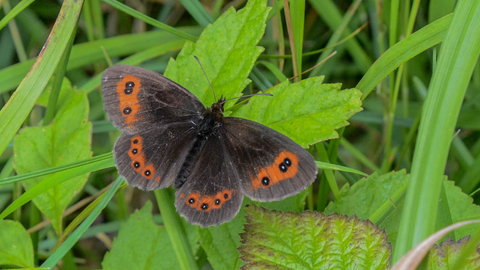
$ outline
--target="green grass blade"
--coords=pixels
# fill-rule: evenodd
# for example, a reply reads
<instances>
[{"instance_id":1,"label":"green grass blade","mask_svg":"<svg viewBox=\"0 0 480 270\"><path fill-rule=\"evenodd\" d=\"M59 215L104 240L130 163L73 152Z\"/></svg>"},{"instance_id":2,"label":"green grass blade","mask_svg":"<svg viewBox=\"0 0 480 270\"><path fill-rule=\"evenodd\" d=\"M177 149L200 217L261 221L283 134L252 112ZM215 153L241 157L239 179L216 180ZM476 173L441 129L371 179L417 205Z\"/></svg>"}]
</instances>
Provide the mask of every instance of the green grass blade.
<instances>
[{"instance_id":1,"label":"green grass blade","mask_svg":"<svg viewBox=\"0 0 480 270\"><path fill-rule=\"evenodd\" d=\"M109 159L103 160L93 163L87 164L57 173L45 179L24 193L16 200L7 207L0 215L0 219L4 219L6 216L14 211L18 208L44 192L56 186L77 176L83 175L83 174L102 169L111 167L113 163L113 156Z\"/></svg>"},{"instance_id":2,"label":"green grass blade","mask_svg":"<svg viewBox=\"0 0 480 270\"><path fill-rule=\"evenodd\" d=\"M23 0L18 4L1 20L0 21L0 30L4 28L3 27L19 13L36 0Z\"/></svg>"},{"instance_id":3,"label":"green grass blade","mask_svg":"<svg viewBox=\"0 0 480 270\"><path fill-rule=\"evenodd\" d=\"M97 218L101 212L107 205L111 200L114 195L124 181L122 178L118 177L113 184L100 203L90 215L85 220L77 229L74 233L72 233L64 243L40 266L53 268L63 257L67 252L71 250L74 245Z\"/></svg>"},{"instance_id":4,"label":"green grass blade","mask_svg":"<svg viewBox=\"0 0 480 270\"><path fill-rule=\"evenodd\" d=\"M316 64L320 63L326 59L334 50L338 44L341 37L344 36L345 29L347 28L352 18L359 6L362 0L356 0L350 5L349 9L346 13L342 20L340 25L336 28L333 34L326 45L318 59ZM321 69L323 65L319 65L313 69L309 76L311 77L315 76L319 76L321 73Z\"/></svg>"},{"instance_id":5,"label":"green grass blade","mask_svg":"<svg viewBox=\"0 0 480 270\"><path fill-rule=\"evenodd\" d=\"M78 44L73 46L70 56L67 71L73 70L77 68L92 64L98 61L105 59L103 47L110 57L124 56L143 51L150 48L157 46L167 40L171 41L184 39L167 32L161 31L152 31L144 33L124 35L92 42ZM0 70L0 93L13 89L24 79L35 60L32 59L25 62L13 65L7 68ZM199 28L195 27L183 27L182 30L191 34L199 34Z\"/></svg>"},{"instance_id":6,"label":"green grass blade","mask_svg":"<svg viewBox=\"0 0 480 270\"><path fill-rule=\"evenodd\" d=\"M452 138L454 128L465 93L468 84L480 52L480 36L477 31L480 24L480 1L459 1L445 40L442 45L439 60L430 85L422 115L412 168L411 181L408 188L398 236L403 241L398 241L394 253L393 262L397 261L411 248L434 232L438 203L448 151Z\"/></svg>"},{"instance_id":7,"label":"green grass blade","mask_svg":"<svg viewBox=\"0 0 480 270\"><path fill-rule=\"evenodd\" d=\"M342 16L332 0L325 0L323 1L313 0L308 1L326 23L333 32L342 24ZM346 42L346 46L351 56L362 71L366 71L369 69L373 62L368 55L362 48L356 39L352 38ZM346 29L341 37L347 37L352 33L350 29Z\"/></svg>"},{"instance_id":8,"label":"green grass blade","mask_svg":"<svg viewBox=\"0 0 480 270\"><path fill-rule=\"evenodd\" d=\"M184 270L191 269L198 269L195 258L189 243L185 232L181 223L180 217L176 211L174 206L172 202L174 201L170 196L169 190L165 189L158 189L154 191L157 201L164 223L164 225L170 238L170 240L173 246L179 262L181 264L179 268Z\"/></svg>"},{"instance_id":9,"label":"green grass blade","mask_svg":"<svg viewBox=\"0 0 480 270\"><path fill-rule=\"evenodd\" d=\"M22 82L8 102L0 112L0 133L2 136L0 139L0 153L3 153L5 149L33 107L37 99L48 82L61 58L64 51L67 46L71 36L74 32L78 18L80 14L83 2L82 0L65 0L60 13L47 42L44 47L31 70Z\"/></svg>"},{"instance_id":10,"label":"green grass blade","mask_svg":"<svg viewBox=\"0 0 480 270\"><path fill-rule=\"evenodd\" d=\"M304 36L305 14L305 0L290 0L290 7L293 39L295 44L296 45L291 47L295 49L294 53L296 57L296 62L298 73L298 77L295 78L295 81L300 81L302 76L301 77L302 69L302 62L303 44Z\"/></svg>"},{"instance_id":11,"label":"green grass blade","mask_svg":"<svg viewBox=\"0 0 480 270\"><path fill-rule=\"evenodd\" d=\"M10 177L0 178L0 186L21 181L23 181L34 178L42 176L49 174L67 170L81 166L106 160L112 161L110 168L114 166L112 152L108 153L104 154L80 161L75 162L68 164L52 167L32 172ZM7 171L7 168L11 167L11 161L9 166L6 165L2 171L2 175L1 173L0 176L3 176L3 171Z\"/></svg>"},{"instance_id":12,"label":"green grass blade","mask_svg":"<svg viewBox=\"0 0 480 270\"><path fill-rule=\"evenodd\" d=\"M443 41L446 35L447 30L452 20L452 15L448 15L424 27L400 42L397 43L384 53L369 69L357 85L356 88L363 92L364 94L362 99L365 99L375 86L400 65L422 52Z\"/></svg>"},{"instance_id":13,"label":"green grass blade","mask_svg":"<svg viewBox=\"0 0 480 270\"><path fill-rule=\"evenodd\" d=\"M177 51L181 49L185 41L179 39L179 40L170 41L166 43L160 45L140 52L136 54L122 60L115 64L119 65L121 64L124 65L138 65L145 61L172 51ZM102 73L96 76L83 85L78 89L81 91L85 91L89 92L95 89L100 86L101 82L101 76L104 74Z\"/></svg>"},{"instance_id":14,"label":"green grass blade","mask_svg":"<svg viewBox=\"0 0 480 270\"><path fill-rule=\"evenodd\" d=\"M186 39L194 42L198 39L196 37L187 33L181 31L168 25L162 23L146 15L127 6L115 0L101 0L110 5L123 12L141 20L155 27L162 29L175 35Z\"/></svg>"},{"instance_id":15,"label":"green grass blade","mask_svg":"<svg viewBox=\"0 0 480 270\"><path fill-rule=\"evenodd\" d=\"M348 172L365 176L367 176L369 175L365 173L348 167L335 164L328 163L319 161L316 161L318 168L321 169L337 170L339 171Z\"/></svg>"},{"instance_id":16,"label":"green grass blade","mask_svg":"<svg viewBox=\"0 0 480 270\"><path fill-rule=\"evenodd\" d=\"M209 14L198 0L180 0L183 6L188 12L202 27L206 27L209 24L213 23L214 21L211 15Z\"/></svg>"}]
</instances>

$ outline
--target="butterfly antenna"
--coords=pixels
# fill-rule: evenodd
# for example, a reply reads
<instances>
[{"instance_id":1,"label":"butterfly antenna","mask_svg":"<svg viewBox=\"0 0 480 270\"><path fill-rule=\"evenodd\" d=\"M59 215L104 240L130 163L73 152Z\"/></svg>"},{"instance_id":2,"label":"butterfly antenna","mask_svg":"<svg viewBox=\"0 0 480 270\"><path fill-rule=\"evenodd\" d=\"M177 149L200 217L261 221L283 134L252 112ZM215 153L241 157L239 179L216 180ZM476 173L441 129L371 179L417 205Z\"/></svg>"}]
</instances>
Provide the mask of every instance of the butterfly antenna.
<instances>
[{"instance_id":1,"label":"butterfly antenna","mask_svg":"<svg viewBox=\"0 0 480 270\"><path fill-rule=\"evenodd\" d=\"M210 87L213 93L213 95L216 102L217 100L212 86L204 69L198 57L196 56L194 56L197 61L199 64L203 72L204 73Z\"/></svg>"},{"instance_id":2,"label":"butterfly antenna","mask_svg":"<svg viewBox=\"0 0 480 270\"><path fill-rule=\"evenodd\" d=\"M244 95L243 96L232 98L225 100L225 102L236 99L244 98L254 96L260 95L269 96L273 96L272 94L268 93L258 93L254 94Z\"/></svg>"}]
</instances>

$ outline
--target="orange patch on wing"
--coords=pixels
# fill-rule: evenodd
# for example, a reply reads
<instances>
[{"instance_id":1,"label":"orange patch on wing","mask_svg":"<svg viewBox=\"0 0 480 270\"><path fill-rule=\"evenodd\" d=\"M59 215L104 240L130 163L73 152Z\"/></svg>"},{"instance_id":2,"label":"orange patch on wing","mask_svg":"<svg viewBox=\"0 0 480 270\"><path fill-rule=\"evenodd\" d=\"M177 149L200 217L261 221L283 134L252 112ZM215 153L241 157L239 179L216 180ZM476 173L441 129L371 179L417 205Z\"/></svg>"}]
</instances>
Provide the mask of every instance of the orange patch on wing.
<instances>
[{"instance_id":1,"label":"orange patch on wing","mask_svg":"<svg viewBox=\"0 0 480 270\"><path fill-rule=\"evenodd\" d=\"M138 95L140 91L141 83L141 79L131 75L125 75L117 84L116 90L119 96L119 105L122 115L127 118L125 120L127 127L131 128L136 121L143 120L141 116L134 115L141 110L141 106L139 104ZM128 116L123 113L124 107L129 107L133 110Z\"/></svg>"},{"instance_id":2,"label":"orange patch on wing","mask_svg":"<svg viewBox=\"0 0 480 270\"><path fill-rule=\"evenodd\" d=\"M256 175L250 175L251 190L257 190L261 187L266 188L279 182L283 180L291 178L295 176L298 172L298 157L294 154L288 151L283 151L276 157L274 162L270 165L266 167L256 170ZM284 172L281 171L279 167L283 163L288 169ZM267 177L269 181L268 185L263 185L262 180ZM284 162L288 159L291 161L291 165L287 166Z\"/></svg>"},{"instance_id":3,"label":"orange patch on wing","mask_svg":"<svg viewBox=\"0 0 480 270\"><path fill-rule=\"evenodd\" d=\"M181 194L180 195L179 197L182 199L185 198L185 194L183 193Z\"/></svg>"},{"instance_id":4,"label":"orange patch on wing","mask_svg":"<svg viewBox=\"0 0 480 270\"><path fill-rule=\"evenodd\" d=\"M192 207L192 208L196 208L198 204L200 198L200 194L196 192L193 192L189 194L186 200L186 204ZM193 199L193 201L192 203L188 202L192 199Z\"/></svg>"},{"instance_id":5,"label":"orange patch on wing","mask_svg":"<svg viewBox=\"0 0 480 270\"><path fill-rule=\"evenodd\" d=\"M206 212L209 212L212 208L214 201L214 196L210 195L204 195L206 196L202 196L197 207L197 211L198 210ZM201 208L206 204L206 209Z\"/></svg>"},{"instance_id":6,"label":"orange patch on wing","mask_svg":"<svg viewBox=\"0 0 480 270\"><path fill-rule=\"evenodd\" d=\"M157 176L155 179L155 181L158 181L156 182L160 181L160 176Z\"/></svg>"},{"instance_id":7,"label":"orange patch on wing","mask_svg":"<svg viewBox=\"0 0 480 270\"><path fill-rule=\"evenodd\" d=\"M151 180L152 179L154 175L156 170L153 164L151 163L149 163L142 172L142 175L149 180Z\"/></svg>"},{"instance_id":8,"label":"orange patch on wing","mask_svg":"<svg viewBox=\"0 0 480 270\"><path fill-rule=\"evenodd\" d=\"M142 152L143 148L143 140L141 136L137 136L131 139L131 146L129 151L128 152L129 157L133 160L134 158ZM134 153L134 150L136 150L136 153Z\"/></svg>"},{"instance_id":9,"label":"orange patch on wing","mask_svg":"<svg viewBox=\"0 0 480 270\"><path fill-rule=\"evenodd\" d=\"M132 161L131 165L134 170L138 173L142 171L142 170L145 166L146 161L144 153L143 152L139 154L138 154L134 160ZM138 166L137 164L138 162Z\"/></svg>"},{"instance_id":10,"label":"orange patch on wing","mask_svg":"<svg viewBox=\"0 0 480 270\"><path fill-rule=\"evenodd\" d=\"M236 193L236 190L230 190L226 189L222 191L221 191L216 194L215 195L213 201L212 209L221 209L223 204L228 201L232 198L232 193ZM219 203L217 205L217 199Z\"/></svg>"}]
</instances>

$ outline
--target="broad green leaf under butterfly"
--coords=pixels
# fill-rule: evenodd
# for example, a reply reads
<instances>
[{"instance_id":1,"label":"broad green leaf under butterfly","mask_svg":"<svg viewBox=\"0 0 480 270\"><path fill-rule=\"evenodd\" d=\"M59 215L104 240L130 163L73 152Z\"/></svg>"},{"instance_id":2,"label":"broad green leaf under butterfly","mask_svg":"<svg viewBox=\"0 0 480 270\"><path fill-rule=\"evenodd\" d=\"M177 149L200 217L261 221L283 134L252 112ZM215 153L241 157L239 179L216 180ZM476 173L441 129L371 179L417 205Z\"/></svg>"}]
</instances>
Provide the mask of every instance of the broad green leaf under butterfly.
<instances>
[{"instance_id":1,"label":"broad green leaf under butterfly","mask_svg":"<svg viewBox=\"0 0 480 270\"><path fill-rule=\"evenodd\" d=\"M460 254L462 250L467 244L469 240L469 237L465 237L456 242L451 239L448 239L439 245L435 245L430 251L428 257L428 270L450 270L453 264ZM469 270L480 269L480 255L478 251L480 248L480 246L477 246L477 251L470 255L467 260L463 266L462 270Z\"/></svg>"},{"instance_id":2,"label":"broad green leaf under butterfly","mask_svg":"<svg viewBox=\"0 0 480 270\"><path fill-rule=\"evenodd\" d=\"M325 214L336 213L344 214L350 216L355 215L361 219L367 219L398 190L405 184L408 178L407 173L403 170L398 172L393 172L380 176L374 174L367 178L362 179L352 186L345 185L340 192L340 196L336 198L335 202L330 203L325 210ZM473 199L461 191L458 187L454 186L454 182L450 181L444 181L444 187L450 209L451 217L453 223L468 220L480 219L480 206L473 204ZM378 226L386 230L388 241L394 245L396 241L403 203L399 203L386 217ZM472 234L478 231L479 225L470 225L455 230L455 236L456 240ZM439 212L439 218L446 213Z\"/></svg>"},{"instance_id":3,"label":"broad green leaf under butterfly","mask_svg":"<svg viewBox=\"0 0 480 270\"><path fill-rule=\"evenodd\" d=\"M110 251L106 254L102 263L103 269L174 269L178 269L179 265L175 252L165 228L154 223L152 217L152 204L148 201L142 209L137 211L130 216L127 222L122 225ZM195 227L190 225L185 222L186 230L189 237L189 241L192 247L196 245L197 239Z\"/></svg>"},{"instance_id":4,"label":"broad green leaf under butterfly","mask_svg":"<svg viewBox=\"0 0 480 270\"><path fill-rule=\"evenodd\" d=\"M307 211L300 214L288 212L270 211L254 206L247 206L246 211L247 224L244 232L241 236L244 245L239 249L243 260L250 263L243 267L248 270L253 268L260 269L387 269L391 253L391 246L387 242L386 233L368 221L362 221L355 217L350 218L346 216L335 214L327 216L321 213Z\"/></svg>"},{"instance_id":5,"label":"broad green leaf under butterfly","mask_svg":"<svg viewBox=\"0 0 480 270\"><path fill-rule=\"evenodd\" d=\"M245 196L241 210L233 220L219 226L204 228L198 228L200 236L200 243L208 256L208 260L215 270L222 270L237 269L245 263L240 260L240 256L238 249L241 245L241 239L239 235L243 232L243 228L245 223L245 205L249 205L254 204L273 210L300 212L304 210L305 199L307 195L307 190L306 190L298 194L287 198L281 201L265 202L262 203L253 201L246 197Z\"/></svg>"},{"instance_id":6,"label":"broad green leaf under butterfly","mask_svg":"<svg viewBox=\"0 0 480 270\"><path fill-rule=\"evenodd\" d=\"M304 147L329 139L338 138L338 133L334 130L348 125L347 120L354 114L362 110L361 105L361 99L362 93L355 89L348 89L340 91L341 84L323 84L324 76L306 79L298 83L291 84L287 81L279 85L268 91L274 97L258 96L252 97L248 104L242 106L237 110L233 112L232 116L249 119L263 124L282 133Z\"/></svg>"},{"instance_id":7,"label":"broad green leaf under butterfly","mask_svg":"<svg viewBox=\"0 0 480 270\"><path fill-rule=\"evenodd\" d=\"M28 268L26 267L34 268L34 258L33 247L32 242L30 236L23 226L19 223L15 221L9 220L0 220L0 265L14 265L19 267Z\"/></svg>"},{"instance_id":8,"label":"broad green leaf under butterfly","mask_svg":"<svg viewBox=\"0 0 480 270\"><path fill-rule=\"evenodd\" d=\"M237 12L232 7L228 10L212 25L207 26L196 43L187 42L177 58L170 61L164 75L180 84L197 96L202 102L208 106L214 102L213 94L201 69L194 56L199 58L218 98L223 95L227 98L238 97L250 81L247 78L263 48L256 46L263 35L266 26L265 21L269 10L266 6L266 0L250 0L243 9Z\"/></svg>"},{"instance_id":9,"label":"broad green leaf under butterfly","mask_svg":"<svg viewBox=\"0 0 480 270\"><path fill-rule=\"evenodd\" d=\"M86 93L79 93L71 88L70 83L64 80L57 106L56 114L52 123L47 126L25 128L15 137L14 146L14 166L18 174L22 174L43 169L66 164L91 157L91 124L88 120L89 105ZM62 227L62 214L72 199L82 188L87 179L88 175L83 175L72 179L53 188L33 200L36 205L51 221L56 231L61 233ZM48 176L21 182L27 190L38 184Z\"/></svg>"}]
</instances>

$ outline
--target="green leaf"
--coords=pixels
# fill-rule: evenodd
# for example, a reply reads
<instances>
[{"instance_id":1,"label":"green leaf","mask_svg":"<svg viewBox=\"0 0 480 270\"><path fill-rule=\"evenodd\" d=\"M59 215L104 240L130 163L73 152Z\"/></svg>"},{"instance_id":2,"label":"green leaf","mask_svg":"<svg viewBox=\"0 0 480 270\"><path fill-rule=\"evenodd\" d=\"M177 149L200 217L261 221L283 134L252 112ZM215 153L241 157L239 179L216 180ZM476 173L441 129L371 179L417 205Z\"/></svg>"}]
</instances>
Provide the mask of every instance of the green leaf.
<instances>
[{"instance_id":1,"label":"green leaf","mask_svg":"<svg viewBox=\"0 0 480 270\"><path fill-rule=\"evenodd\" d=\"M347 119L357 112L361 111L361 99L362 93L355 89L349 89L340 91L341 84L322 84L324 77L314 77L292 84L287 81L282 83L275 87L269 92L274 97L262 96L255 96L251 98L248 104L235 111L232 115L237 117L246 118L263 124L282 133L304 147L329 139L338 138L338 133L334 130L348 125Z\"/></svg>"},{"instance_id":2,"label":"green leaf","mask_svg":"<svg viewBox=\"0 0 480 270\"><path fill-rule=\"evenodd\" d=\"M91 157L90 147L91 143L91 123L87 121L89 108L86 93L79 93L71 88L70 84L65 79L57 105L57 110L55 118L51 125L42 127L33 127L25 128L15 137L14 146L14 166L18 174L22 174L61 165ZM88 175L83 175L57 186L42 194L33 200L37 207L51 220L56 232L62 232L62 214L72 199L82 188L87 179ZM23 182L24 187L28 190L49 176L38 177L38 178Z\"/></svg>"},{"instance_id":3,"label":"green leaf","mask_svg":"<svg viewBox=\"0 0 480 270\"><path fill-rule=\"evenodd\" d=\"M121 226L118 236L113 243L112 249L105 256L102 265L104 269L178 269L179 263L176 255L165 228L154 223L152 217L152 205L149 200L143 208L131 215L126 223ZM193 247L196 240L195 226L186 226L188 233L190 242Z\"/></svg>"},{"instance_id":4,"label":"green leaf","mask_svg":"<svg viewBox=\"0 0 480 270\"><path fill-rule=\"evenodd\" d=\"M215 270L222 269L228 270L231 269L237 269L244 264L240 259L240 255L237 249L240 247L241 243L240 233L243 232L243 227L245 223L245 205L253 204L262 206L268 209L275 210L300 212L304 210L305 199L307 195L307 190L306 190L294 196L289 197L281 201L277 201L265 203L255 202L246 197L244 199L242 207L240 211L235 218L231 221L218 226L203 228L199 227L200 243L207 254L209 262Z\"/></svg>"},{"instance_id":5,"label":"green leaf","mask_svg":"<svg viewBox=\"0 0 480 270\"><path fill-rule=\"evenodd\" d=\"M430 250L428 258L428 265L427 269L436 270L447 270L451 269L452 264L457 258L460 254L462 250L468 243L469 237L466 237L456 242L451 239L448 239L438 245L434 245L432 249ZM472 270L480 268L480 256L478 252L473 252L467 260L462 269L467 270ZM480 249L480 246L477 246L477 251L479 247Z\"/></svg>"},{"instance_id":6,"label":"green leaf","mask_svg":"<svg viewBox=\"0 0 480 270\"><path fill-rule=\"evenodd\" d=\"M359 219L368 219L378 208L381 205L391 197L395 191L401 188L407 179L406 172L404 170L397 172L393 172L380 176L376 172L367 178L363 178L353 185L352 186L346 185L342 188L338 197L326 207L325 214L338 213L350 216L356 215Z\"/></svg>"},{"instance_id":7,"label":"green leaf","mask_svg":"<svg viewBox=\"0 0 480 270\"><path fill-rule=\"evenodd\" d=\"M350 216L356 215L360 219L364 220L369 218L385 203L391 203L390 198L407 183L408 176L404 170L397 172L393 172L380 176L376 173L367 178L362 179L352 186L345 185L340 192L340 194L335 201L330 203L325 210L325 214L338 213ZM480 219L480 206L473 203L473 199L464 193L450 181L444 181L444 187L446 194L452 220L452 224L458 222L467 220ZM396 241L400 219L403 208L403 201L395 205L396 209L391 210L381 222L377 225L386 231L388 237L388 241L394 245ZM455 241L467 236L479 231L480 225L470 225L455 230ZM441 220L444 213L440 212L436 220ZM438 230L443 228L435 228Z\"/></svg>"},{"instance_id":8,"label":"green leaf","mask_svg":"<svg viewBox=\"0 0 480 270\"><path fill-rule=\"evenodd\" d=\"M327 216L321 213L307 211L301 214L287 212L271 211L253 206L246 206L247 225L245 227L245 233L241 234L243 246L239 248L243 260L250 263L243 267L247 269L253 268L264 269L278 267L292 269L387 269L391 253L391 245L387 243L385 232L368 221L362 221L355 217L350 218L346 216L335 214Z\"/></svg>"},{"instance_id":9,"label":"green leaf","mask_svg":"<svg viewBox=\"0 0 480 270\"><path fill-rule=\"evenodd\" d=\"M452 223L468 220L480 219L480 206L474 203L473 198L462 192L462 190L458 187L457 187L453 181L444 181L443 186L446 192L447 196L448 204L450 207L450 212L452 220ZM473 235L480 230L480 225L473 225L465 226L455 230L455 240L459 240L467 236ZM439 212L438 214L440 217L443 213Z\"/></svg>"},{"instance_id":10,"label":"green leaf","mask_svg":"<svg viewBox=\"0 0 480 270\"><path fill-rule=\"evenodd\" d=\"M193 93L205 104L210 104L215 101L206 78L196 60L194 56L199 58L218 98L223 95L229 98L238 97L249 82L247 78L255 62L263 48L256 46L263 35L266 26L265 21L269 10L266 6L266 0L251 0L243 9L237 12L232 8L228 10L212 25L207 26L196 43L187 42L177 58L170 61L164 75L177 82ZM230 104L236 103L233 100Z\"/></svg>"},{"instance_id":11,"label":"green leaf","mask_svg":"<svg viewBox=\"0 0 480 270\"><path fill-rule=\"evenodd\" d=\"M0 220L0 243L2 243L0 246L0 265L14 265L19 267L28 268L26 267L34 268L34 258L33 247L32 242L30 236L23 226L19 223L15 221L9 220Z\"/></svg>"}]
</instances>

